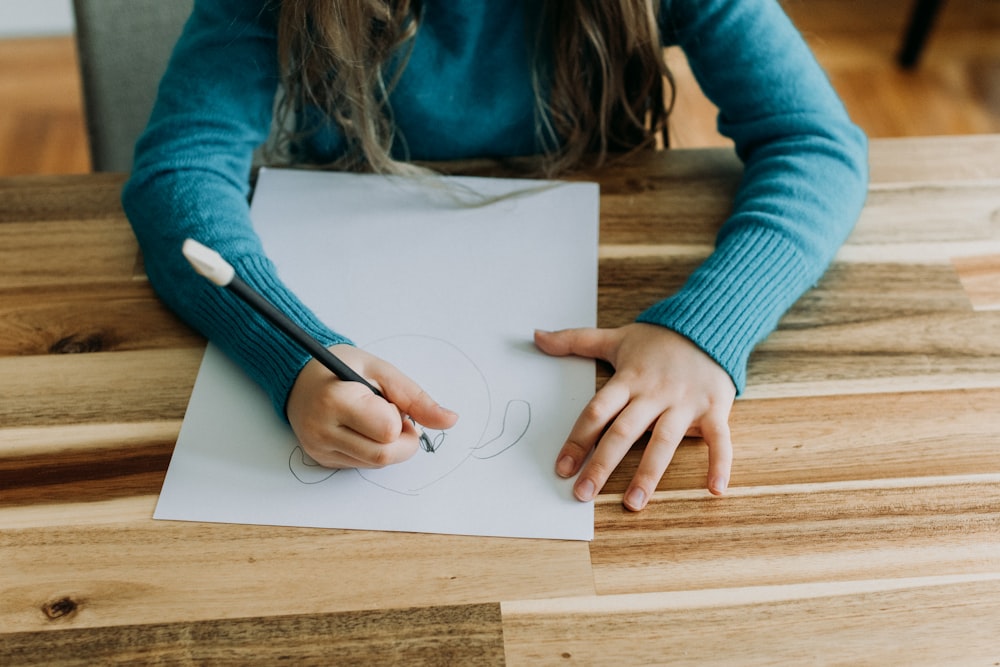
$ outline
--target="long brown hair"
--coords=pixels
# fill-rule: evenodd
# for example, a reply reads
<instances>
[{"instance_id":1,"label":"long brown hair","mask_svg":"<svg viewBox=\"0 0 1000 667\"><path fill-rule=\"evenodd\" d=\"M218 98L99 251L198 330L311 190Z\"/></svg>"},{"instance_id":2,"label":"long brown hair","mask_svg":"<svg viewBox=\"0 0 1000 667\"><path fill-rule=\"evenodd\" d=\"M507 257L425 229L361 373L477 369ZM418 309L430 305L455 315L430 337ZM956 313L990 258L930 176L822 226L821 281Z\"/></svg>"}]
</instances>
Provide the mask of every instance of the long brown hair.
<instances>
[{"instance_id":1,"label":"long brown hair","mask_svg":"<svg viewBox=\"0 0 1000 667\"><path fill-rule=\"evenodd\" d=\"M534 85L536 93L539 141L545 152L543 170L551 176L588 163L602 163L608 154L650 145L658 138L665 141L667 116L673 103L674 85L661 48L653 0L544 0L536 41ZM406 51L419 27L422 0L282 0L278 31L278 51L284 94L277 108L281 125L289 127L288 119L303 109L316 106L337 124L346 141L346 153L331 166L343 169L367 169L387 173L405 173L416 169L390 155L396 132L388 96L406 64ZM308 127L283 137L287 140L300 139ZM548 45L550 52L543 59L540 45ZM550 63L544 70L538 62Z\"/></svg>"}]
</instances>

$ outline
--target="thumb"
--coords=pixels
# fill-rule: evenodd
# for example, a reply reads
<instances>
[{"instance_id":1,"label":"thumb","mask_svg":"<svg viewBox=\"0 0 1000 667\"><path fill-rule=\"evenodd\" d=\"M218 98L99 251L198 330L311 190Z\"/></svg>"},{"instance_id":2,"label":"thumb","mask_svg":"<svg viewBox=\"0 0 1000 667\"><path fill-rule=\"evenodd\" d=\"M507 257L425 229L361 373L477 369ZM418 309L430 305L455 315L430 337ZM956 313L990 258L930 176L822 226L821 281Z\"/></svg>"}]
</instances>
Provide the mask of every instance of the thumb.
<instances>
[{"instance_id":1,"label":"thumb","mask_svg":"<svg viewBox=\"0 0 1000 667\"><path fill-rule=\"evenodd\" d=\"M610 361L618 342L615 330L592 328L577 328L551 332L539 330L535 331L534 339L537 347L547 354L555 356L565 356L572 355L590 358L596 358Z\"/></svg>"}]
</instances>

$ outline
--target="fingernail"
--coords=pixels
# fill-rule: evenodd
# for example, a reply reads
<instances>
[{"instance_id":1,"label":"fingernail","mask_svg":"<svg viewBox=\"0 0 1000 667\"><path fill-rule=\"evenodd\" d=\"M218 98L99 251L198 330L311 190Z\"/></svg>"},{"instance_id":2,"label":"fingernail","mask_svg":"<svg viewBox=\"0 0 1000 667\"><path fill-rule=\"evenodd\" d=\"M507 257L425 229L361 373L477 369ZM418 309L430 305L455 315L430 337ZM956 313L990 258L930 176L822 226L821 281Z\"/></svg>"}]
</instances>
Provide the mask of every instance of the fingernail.
<instances>
[{"instance_id":1,"label":"fingernail","mask_svg":"<svg viewBox=\"0 0 1000 667\"><path fill-rule=\"evenodd\" d=\"M575 468L575 461L571 456L567 455L560 458L557 463L557 473L561 476L566 477L572 474Z\"/></svg>"},{"instance_id":2,"label":"fingernail","mask_svg":"<svg viewBox=\"0 0 1000 667\"><path fill-rule=\"evenodd\" d=\"M645 505L645 500L646 496L644 491L639 488L634 488L628 492L625 498L625 503L628 508L634 510L641 510Z\"/></svg>"},{"instance_id":3,"label":"fingernail","mask_svg":"<svg viewBox=\"0 0 1000 667\"><path fill-rule=\"evenodd\" d=\"M584 501L588 501L592 500L596 492L596 488L593 482L589 479L585 479L576 486L576 495L579 500Z\"/></svg>"},{"instance_id":4,"label":"fingernail","mask_svg":"<svg viewBox=\"0 0 1000 667\"><path fill-rule=\"evenodd\" d=\"M714 477L709 484L709 491L717 495L722 495L726 491L728 484L728 479L725 477Z\"/></svg>"}]
</instances>

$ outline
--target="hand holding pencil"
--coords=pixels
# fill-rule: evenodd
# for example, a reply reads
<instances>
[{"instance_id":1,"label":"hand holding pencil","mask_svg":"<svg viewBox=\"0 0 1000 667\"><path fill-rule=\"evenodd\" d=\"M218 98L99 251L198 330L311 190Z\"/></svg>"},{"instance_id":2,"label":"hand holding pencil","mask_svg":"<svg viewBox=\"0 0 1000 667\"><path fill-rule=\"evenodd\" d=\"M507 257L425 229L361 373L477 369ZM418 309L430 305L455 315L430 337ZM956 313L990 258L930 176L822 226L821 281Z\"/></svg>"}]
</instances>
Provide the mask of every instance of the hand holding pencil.
<instances>
[{"instance_id":1,"label":"hand holding pencil","mask_svg":"<svg viewBox=\"0 0 1000 667\"><path fill-rule=\"evenodd\" d=\"M197 272L219 286L228 289L267 319L282 333L312 356L295 381L286 406L286 415L304 450L321 465L332 468L360 467L375 468L406 460L416 452L421 440L427 437L417 423L435 429L451 428L459 416L440 406L412 380L390 364L353 346L344 344L326 349L237 276L233 267L216 252L190 238L183 245L183 253Z\"/></svg>"},{"instance_id":2,"label":"hand holding pencil","mask_svg":"<svg viewBox=\"0 0 1000 667\"><path fill-rule=\"evenodd\" d=\"M293 429L306 452L321 465L331 468L378 468L408 459L416 452L423 432L413 421L432 429L448 429L456 423L457 415L441 407L413 381L387 362L359 348L345 344L333 347L335 354L363 375L373 380L381 389L386 398L380 398L358 383L340 381L317 361L310 361L300 373L289 396L286 412Z\"/></svg>"}]
</instances>

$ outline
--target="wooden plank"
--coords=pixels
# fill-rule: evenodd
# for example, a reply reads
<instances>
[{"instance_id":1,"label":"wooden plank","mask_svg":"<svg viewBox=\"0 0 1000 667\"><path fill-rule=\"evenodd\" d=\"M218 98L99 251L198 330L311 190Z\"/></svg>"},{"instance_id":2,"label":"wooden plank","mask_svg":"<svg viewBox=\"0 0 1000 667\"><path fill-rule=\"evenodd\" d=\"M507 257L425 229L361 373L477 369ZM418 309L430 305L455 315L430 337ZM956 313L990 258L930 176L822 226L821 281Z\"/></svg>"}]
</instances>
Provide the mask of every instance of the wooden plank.
<instances>
[{"instance_id":1,"label":"wooden plank","mask_svg":"<svg viewBox=\"0 0 1000 667\"><path fill-rule=\"evenodd\" d=\"M791 308L781 320L779 327L785 329L795 329L826 324L852 324L861 321L878 321L888 317L920 315L931 313L968 313L969 302L954 268L947 261L931 264L901 264L877 262L862 262L842 263L834 260L815 287L806 292Z\"/></svg>"},{"instance_id":2,"label":"wooden plank","mask_svg":"<svg viewBox=\"0 0 1000 667\"><path fill-rule=\"evenodd\" d=\"M759 400L740 400L735 403L730 420L735 455L731 484L735 487L907 478L934 475L966 475L1000 470L1000 388L922 393L910 392L869 395L862 394ZM706 488L707 449L699 438L685 438L658 486L659 491ZM637 469L645 444L644 439L628 454L603 487L607 494L623 494Z\"/></svg>"},{"instance_id":3,"label":"wooden plank","mask_svg":"<svg viewBox=\"0 0 1000 667\"><path fill-rule=\"evenodd\" d=\"M490 603L512 598L556 597L595 594L587 542L536 540L151 521L155 496L103 502L0 509L0 625L6 633L158 623L187 623L206 620L291 614L322 614L354 610ZM54 618L44 610L56 607L73 611Z\"/></svg>"},{"instance_id":4,"label":"wooden plank","mask_svg":"<svg viewBox=\"0 0 1000 667\"><path fill-rule=\"evenodd\" d=\"M1000 574L995 572L978 576L946 576L931 578L849 582L831 581L820 584L739 589L725 588L685 593L651 593L578 599L505 602L501 605L507 663L512 666L569 664L678 665L728 665L823 664L932 666L962 664L995 665L1000 658L995 631L1000 627Z\"/></svg>"},{"instance_id":5,"label":"wooden plank","mask_svg":"<svg viewBox=\"0 0 1000 667\"><path fill-rule=\"evenodd\" d=\"M96 503L157 494L162 487L173 445L161 443L161 452L155 452L145 449L121 460L102 466L92 461L88 464L75 466L40 464L25 470L24 474L36 480L35 484L12 484L7 487L0 487L0 511L10 507L61 505L72 503ZM16 473L4 472L4 479L16 479Z\"/></svg>"},{"instance_id":6,"label":"wooden plank","mask_svg":"<svg viewBox=\"0 0 1000 667\"><path fill-rule=\"evenodd\" d=\"M777 329L754 350L749 363L747 398L764 398L902 391L929 391L1000 386L1000 337L995 335L1000 322L995 313L975 312L952 264L876 264L862 263L834 264L816 287L805 294L782 319Z\"/></svg>"},{"instance_id":7,"label":"wooden plank","mask_svg":"<svg viewBox=\"0 0 1000 667\"><path fill-rule=\"evenodd\" d=\"M637 156L617 168L601 172L601 225L600 236L602 244L712 244L721 225L731 212L733 199L743 170L730 149L699 153L715 159L709 162L698 160L684 161L692 155L682 152L647 153Z\"/></svg>"},{"instance_id":8,"label":"wooden plank","mask_svg":"<svg viewBox=\"0 0 1000 667\"><path fill-rule=\"evenodd\" d=\"M1000 152L1000 135L968 135L958 136L884 138L871 142L870 155L870 174L872 184L897 183L957 182L1000 179L1000 162L996 159Z\"/></svg>"},{"instance_id":9,"label":"wooden plank","mask_svg":"<svg viewBox=\"0 0 1000 667\"><path fill-rule=\"evenodd\" d=\"M817 287L806 293L784 316L775 332L757 347L750 360L747 397L769 398L866 392L911 391L989 387L1000 386L1000 320L995 312L972 312L969 299L952 264L907 265L858 262L833 264ZM598 311L599 326L617 326L631 322L640 311L681 286L700 259L696 257L667 258L654 255L618 255L601 257ZM605 380L611 371L604 367L600 379Z\"/></svg>"},{"instance_id":10,"label":"wooden plank","mask_svg":"<svg viewBox=\"0 0 1000 667\"><path fill-rule=\"evenodd\" d=\"M817 286L804 294L781 319L779 329L794 330L825 325L839 325L882 320L893 317L937 313L969 313L969 299L954 268L947 262L928 265L905 265L861 262L847 263L835 262L827 271ZM697 254L664 256L655 254L623 254L601 257L599 267L598 315L601 326L616 326L632 321L641 310L679 289L703 258ZM891 290L884 288L888 284L893 285Z\"/></svg>"},{"instance_id":11,"label":"wooden plank","mask_svg":"<svg viewBox=\"0 0 1000 667\"><path fill-rule=\"evenodd\" d=\"M813 395L822 396L843 393L874 393L1000 387L1000 338L996 334L1000 325L999 311L970 314L964 317L937 315L893 318L878 322L826 327L800 331L778 330L757 347L750 360L746 398L770 398Z\"/></svg>"},{"instance_id":12,"label":"wooden plank","mask_svg":"<svg viewBox=\"0 0 1000 667\"><path fill-rule=\"evenodd\" d=\"M598 594L636 593L650 590L671 591L829 581L1000 572L1000 474L991 474L758 487L735 487L722 499L700 491L659 492L643 512L633 514L622 507L619 496L601 495L596 506L595 533L591 554Z\"/></svg>"},{"instance_id":13,"label":"wooden plank","mask_svg":"<svg viewBox=\"0 0 1000 667\"><path fill-rule=\"evenodd\" d=\"M848 240L849 244L882 244L898 242L914 242L931 243L996 240L1000 238L993 221L1000 208L1000 178L988 180L959 182L937 181L922 183L907 182L900 184L873 184L870 188L867 200L854 231Z\"/></svg>"},{"instance_id":14,"label":"wooden plank","mask_svg":"<svg viewBox=\"0 0 1000 667\"><path fill-rule=\"evenodd\" d=\"M84 221L118 219L127 227L120 203L121 189L126 177L122 174L106 173L56 176L19 176L15 178L0 178L0 223L8 223L61 220ZM0 224L0 233L6 229L6 224Z\"/></svg>"},{"instance_id":15,"label":"wooden plank","mask_svg":"<svg viewBox=\"0 0 1000 667\"><path fill-rule=\"evenodd\" d=\"M82 223L76 220L65 220L0 223L0 289L33 285L69 285L75 283L139 279L145 281L145 276L141 273L138 245L132 232L123 219L111 217Z\"/></svg>"},{"instance_id":16,"label":"wooden plank","mask_svg":"<svg viewBox=\"0 0 1000 667\"><path fill-rule=\"evenodd\" d=\"M296 665L362 665L385 664L425 665L504 665L503 635L499 603L358 611L329 614L274 616L184 623L137 625L50 632L0 634L0 656L7 664L30 665L84 665L137 663L176 664L273 664L287 661ZM62 613L67 608L54 607L52 613Z\"/></svg>"},{"instance_id":17,"label":"wooden plank","mask_svg":"<svg viewBox=\"0 0 1000 667\"><path fill-rule=\"evenodd\" d=\"M953 261L963 286L976 310L1000 310L1000 254L955 258Z\"/></svg>"},{"instance_id":18,"label":"wooden plank","mask_svg":"<svg viewBox=\"0 0 1000 667\"><path fill-rule=\"evenodd\" d=\"M789 330L835 324L853 324L866 321L878 321L893 317L937 313L968 313L970 306L969 298L954 267L945 258L938 264L902 264L861 261L833 263L816 286L805 293L782 318L778 328ZM672 246L642 246L614 246L614 252L601 255L599 266L599 319L602 326L614 326L632 321L638 312L680 288L704 257L698 252L685 253Z\"/></svg>"},{"instance_id":19,"label":"wooden plank","mask_svg":"<svg viewBox=\"0 0 1000 667\"><path fill-rule=\"evenodd\" d=\"M607 327L620 326L633 322L641 311L668 296L681 287L687 278L700 262L700 258L685 257L679 260L645 256L603 258L599 259L598 312L598 326Z\"/></svg>"},{"instance_id":20,"label":"wooden plank","mask_svg":"<svg viewBox=\"0 0 1000 667\"><path fill-rule=\"evenodd\" d=\"M0 506L80 502L159 492L180 427L180 420L160 422L121 424L97 424L78 426L55 426L0 429Z\"/></svg>"},{"instance_id":21,"label":"wooden plank","mask_svg":"<svg viewBox=\"0 0 1000 667\"><path fill-rule=\"evenodd\" d=\"M59 459L65 457L74 458L82 456L94 457L96 452L108 453L115 450L128 450L151 442L176 440L180 426L180 420L165 420L142 423L110 423L14 428L0 428L0 467L11 469L17 467L12 461L25 461L35 458Z\"/></svg>"},{"instance_id":22,"label":"wooden plank","mask_svg":"<svg viewBox=\"0 0 1000 667\"><path fill-rule=\"evenodd\" d=\"M41 287L0 288L0 356L170 348L175 347L203 347L206 341L185 324L159 301L146 281L54 284Z\"/></svg>"},{"instance_id":23,"label":"wooden plank","mask_svg":"<svg viewBox=\"0 0 1000 667\"><path fill-rule=\"evenodd\" d=\"M847 356L851 354L867 357L890 354L900 358L909 355L934 355L935 359L923 362L926 367L946 366L954 359L980 359L979 363L988 365L988 358L1000 353L1000 336L995 335L1000 325L1000 314L993 312L975 312L971 311L901 314L887 311L881 319L859 307L856 311L829 312L830 319L841 314L843 321L808 327L800 320L800 327L790 326L780 328L756 349L764 355L786 354L791 355L814 352ZM858 313L855 321L850 320L851 312ZM878 369L871 367L870 374L875 375ZM866 313L871 319L865 321ZM825 314L819 309L821 318Z\"/></svg>"},{"instance_id":24,"label":"wooden plank","mask_svg":"<svg viewBox=\"0 0 1000 667\"><path fill-rule=\"evenodd\" d=\"M183 418L203 352L199 347L171 349L89 353L85 354L0 357L0 424L7 428L49 425L162 421Z\"/></svg>"}]
</instances>

